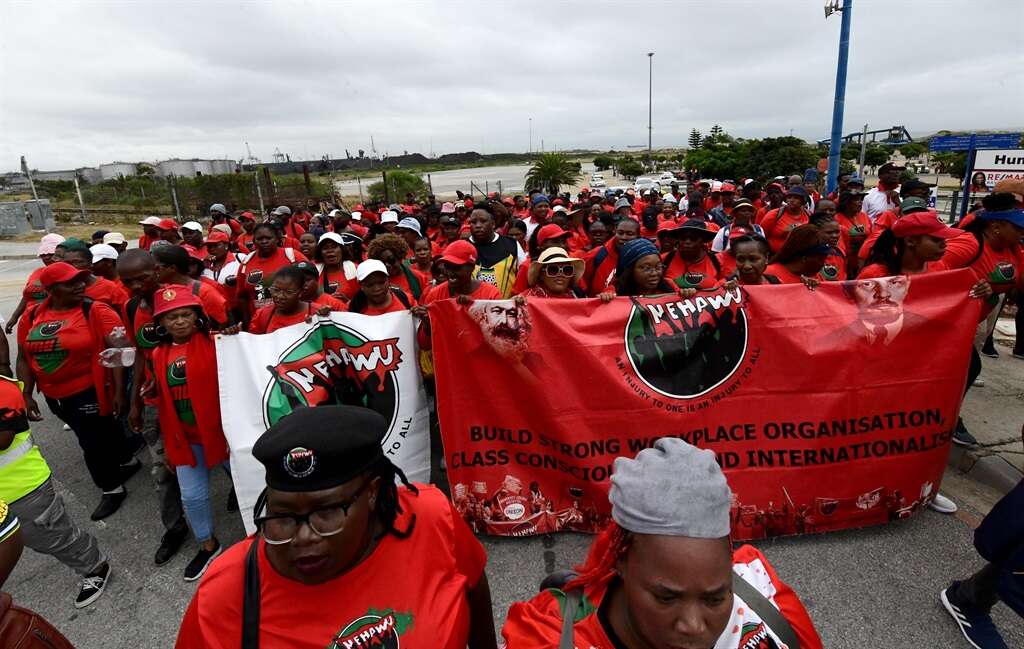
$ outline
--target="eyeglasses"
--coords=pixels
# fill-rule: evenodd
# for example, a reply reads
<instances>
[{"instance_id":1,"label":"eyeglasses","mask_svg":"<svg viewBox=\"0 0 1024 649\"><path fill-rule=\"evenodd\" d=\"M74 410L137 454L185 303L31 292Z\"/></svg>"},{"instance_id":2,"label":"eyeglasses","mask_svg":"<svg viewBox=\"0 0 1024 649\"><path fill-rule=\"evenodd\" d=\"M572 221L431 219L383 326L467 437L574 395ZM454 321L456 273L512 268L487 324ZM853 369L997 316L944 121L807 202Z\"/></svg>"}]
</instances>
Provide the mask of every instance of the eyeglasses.
<instances>
[{"instance_id":1,"label":"eyeglasses","mask_svg":"<svg viewBox=\"0 0 1024 649\"><path fill-rule=\"evenodd\" d=\"M554 264L545 264L543 268L546 275L552 278L560 276L571 277L575 277L575 267L571 264L556 265Z\"/></svg>"},{"instance_id":2,"label":"eyeglasses","mask_svg":"<svg viewBox=\"0 0 1024 649\"><path fill-rule=\"evenodd\" d=\"M664 264L659 263L652 265L637 265L636 270L642 273L654 273L661 274L664 270Z\"/></svg>"},{"instance_id":3,"label":"eyeglasses","mask_svg":"<svg viewBox=\"0 0 1024 649\"><path fill-rule=\"evenodd\" d=\"M351 497L348 501L329 504L302 515L288 513L264 515L255 519L256 526L261 532L266 542L271 545L283 545L292 541L303 523L307 524L314 533L321 537L333 536L343 531L348 518L348 512L371 482L372 478L364 482Z\"/></svg>"},{"instance_id":4,"label":"eyeglasses","mask_svg":"<svg viewBox=\"0 0 1024 649\"><path fill-rule=\"evenodd\" d=\"M299 290L293 289L284 289L273 287L269 287L269 291L272 296L293 297L299 295Z\"/></svg>"}]
</instances>

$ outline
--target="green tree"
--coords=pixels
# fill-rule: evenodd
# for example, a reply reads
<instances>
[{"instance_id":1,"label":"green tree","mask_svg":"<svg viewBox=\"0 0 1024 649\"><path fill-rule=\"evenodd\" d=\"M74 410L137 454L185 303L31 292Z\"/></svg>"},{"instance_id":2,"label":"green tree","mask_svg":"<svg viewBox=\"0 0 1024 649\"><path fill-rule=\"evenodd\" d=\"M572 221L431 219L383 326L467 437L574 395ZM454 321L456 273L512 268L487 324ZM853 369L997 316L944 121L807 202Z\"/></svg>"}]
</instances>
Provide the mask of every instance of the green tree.
<instances>
[{"instance_id":1,"label":"green tree","mask_svg":"<svg viewBox=\"0 0 1024 649\"><path fill-rule=\"evenodd\" d=\"M702 136L699 130L693 127L689 136L688 142L690 149L695 149L700 147L702 140Z\"/></svg>"},{"instance_id":2,"label":"green tree","mask_svg":"<svg viewBox=\"0 0 1024 649\"><path fill-rule=\"evenodd\" d=\"M802 173L806 169L815 166L821 156L815 147L798 138L786 136L778 138L768 138L760 140L748 140L736 148L738 157L739 171L729 177L736 178L743 176L765 179L778 175Z\"/></svg>"},{"instance_id":3,"label":"green tree","mask_svg":"<svg viewBox=\"0 0 1024 649\"><path fill-rule=\"evenodd\" d=\"M724 128L717 124L714 124L710 130L710 134L716 137L725 134Z\"/></svg>"},{"instance_id":4,"label":"green tree","mask_svg":"<svg viewBox=\"0 0 1024 649\"><path fill-rule=\"evenodd\" d=\"M615 161L611 156L607 155L601 155L594 158L593 163L598 171L603 171L609 169L614 165Z\"/></svg>"},{"instance_id":5,"label":"green tree","mask_svg":"<svg viewBox=\"0 0 1024 649\"><path fill-rule=\"evenodd\" d=\"M866 147L865 154L865 165L870 166L879 166L885 163L890 159L891 151L889 148L875 144L870 144Z\"/></svg>"},{"instance_id":6,"label":"green tree","mask_svg":"<svg viewBox=\"0 0 1024 649\"><path fill-rule=\"evenodd\" d=\"M617 166L619 174L627 178L635 178L642 175L645 171L644 167L642 163L631 158L628 159L624 158L618 162Z\"/></svg>"},{"instance_id":7,"label":"green tree","mask_svg":"<svg viewBox=\"0 0 1024 649\"><path fill-rule=\"evenodd\" d=\"M899 150L904 157L908 158L912 158L920 156L927 152L928 148L926 144L918 142L911 142L906 144L899 146Z\"/></svg>"},{"instance_id":8,"label":"green tree","mask_svg":"<svg viewBox=\"0 0 1024 649\"><path fill-rule=\"evenodd\" d=\"M966 152L944 152L931 155L931 161L935 168L958 178L963 179L966 169Z\"/></svg>"},{"instance_id":9,"label":"green tree","mask_svg":"<svg viewBox=\"0 0 1024 649\"><path fill-rule=\"evenodd\" d=\"M395 170L387 172L387 183L388 197L393 203L405 198L406 193L412 193L418 199L424 198L429 193L427 183L418 175L406 171ZM385 186L383 180L370 184L368 190L371 202L385 201Z\"/></svg>"},{"instance_id":10,"label":"green tree","mask_svg":"<svg viewBox=\"0 0 1024 649\"><path fill-rule=\"evenodd\" d=\"M536 157L525 178L525 184L527 188L536 188L551 194L556 194L562 185L573 185L580 175L578 166L561 154L557 153L543 153Z\"/></svg>"}]
</instances>

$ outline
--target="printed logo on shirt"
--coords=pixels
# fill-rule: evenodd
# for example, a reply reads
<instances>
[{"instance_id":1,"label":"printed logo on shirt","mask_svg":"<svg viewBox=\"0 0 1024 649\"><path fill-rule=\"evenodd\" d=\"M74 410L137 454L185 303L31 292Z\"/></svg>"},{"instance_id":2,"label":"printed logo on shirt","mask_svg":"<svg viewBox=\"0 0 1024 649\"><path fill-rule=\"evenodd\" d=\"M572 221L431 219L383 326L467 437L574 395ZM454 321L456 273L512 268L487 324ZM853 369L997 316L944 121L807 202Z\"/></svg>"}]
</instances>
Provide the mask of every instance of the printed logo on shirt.
<instances>
[{"instance_id":1,"label":"printed logo on shirt","mask_svg":"<svg viewBox=\"0 0 1024 649\"><path fill-rule=\"evenodd\" d=\"M268 387L263 391L264 421L267 428L299 407L341 404L367 407L380 413L388 420L391 433L382 443L383 448L398 450L412 422L396 422L400 398L395 372L405 360L398 346L398 338L369 340L353 330L329 321L322 321L295 342L286 346L276 365L266 367L271 376Z\"/></svg>"},{"instance_id":2,"label":"printed logo on shirt","mask_svg":"<svg viewBox=\"0 0 1024 649\"><path fill-rule=\"evenodd\" d=\"M722 384L736 372L746 356L748 331L741 289L684 299L665 297L650 299L632 297L633 307L625 325L624 341L629 363L637 378L660 395L678 399L686 399L704 395ZM645 392L639 385L633 388L639 394Z\"/></svg>"},{"instance_id":3,"label":"printed logo on shirt","mask_svg":"<svg viewBox=\"0 0 1024 649\"><path fill-rule=\"evenodd\" d=\"M820 274L825 280L832 281L838 279L839 275L839 268L833 264L826 264L821 268Z\"/></svg>"},{"instance_id":4,"label":"printed logo on shirt","mask_svg":"<svg viewBox=\"0 0 1024 649\"><path fill-rule=\"evenodd\" d=\"M334 295L338 288L339 284L336 282L327 282L323 290L324 293L330 295Z\"/></svg>"},{"instance_id":5,"label":"printed logo on shirt","mask_svg":"<svg viewBox=\"0 0 1024 649\"><path fill-rule=\"evenodd\" d=\"M170 363L167 368L167 384L171 394L177 416L181 422L191 425L196 425L196 419L186 380L187 369L185 356L180 356Z\"/></svg>"},{"instance_id":6,"label":"printed logo on shirt","mask_svg":"<svg viewBox=\"0 0 1024 649\"><path fill-rule=\"evenodd\" d=\"M757 623L749 622L744 624L741 630L741 637L738 645L738 649L779 649L779 645L769 633L763 622Z\"/></svg>"},{"instance_id":7,"label":"printed logo on shirt","mask_svg":"<svg viewBox=\"0 0 1024 649\"><path fill-rule=\"evenodd\" d=\"M136 340L140 348L149 349L155 348L160 341L158 334L157 336L156 325L152 322L148 322L137 329L136 334Z\"/></svg>"},{"instance_id":8,"label":"printed logo on shirt","mask_svg":"<svg viewBox=\"0 0 1024 649\"><path fill-rule=\"evenodd\" d=\"M693 271L688 271L678 278L677 279L677 284L682 288L699 288L705 277L704 273Z\"/></svg>"},{"instance_id":9,"label":"printed logo on shirt","mask_svg":"<svg viewBox=\"0 0 1024 649\"><path fill-rule=\"evenodd\" d=\"M253 270L248 273L246 279L247 283L254 286L261 283L263 278L263 270Z\"/></svg>"},{"instance_id":10,"label":"printed logo on shirt","mask_svg":"<svg viewBox=\"0 0 1024 649\"><path fill-rule=\"evenodd\" d=\"M409 613L398 613L392 610L384 611L376 611L371 608L368 613L348 623L333 639L325 649L400 649L399 638L413 625L413 615Z\"/></svg>"},{"instance_id":11,"label":"printed logo on shirt","mask_svg":"<svg viewBox=\"0 0 1024 649\"><path fill-rule=\"evenodd\" d=\"M27 352L31 355L38 365L41 371L47 374L51 374L59 370L69 356L69 352L61 348L60 341L56 336L66 323L62 320L45 322L38 325L30 330L26 339Z\"/></svg>"},{"instance_id":12,"label":"printed logo on shirt","mask_svg":"<svg viewBox=\"0 0 1024 649\"><path fill-rule=\"evenodd\" d=\"M1012 263L1003 261L1005 262L999 262L989 275L990 281L994 283L1008 283L1013 281L1016 275L1016 271L1015 267Z\"/></svg>"}]
</instances>

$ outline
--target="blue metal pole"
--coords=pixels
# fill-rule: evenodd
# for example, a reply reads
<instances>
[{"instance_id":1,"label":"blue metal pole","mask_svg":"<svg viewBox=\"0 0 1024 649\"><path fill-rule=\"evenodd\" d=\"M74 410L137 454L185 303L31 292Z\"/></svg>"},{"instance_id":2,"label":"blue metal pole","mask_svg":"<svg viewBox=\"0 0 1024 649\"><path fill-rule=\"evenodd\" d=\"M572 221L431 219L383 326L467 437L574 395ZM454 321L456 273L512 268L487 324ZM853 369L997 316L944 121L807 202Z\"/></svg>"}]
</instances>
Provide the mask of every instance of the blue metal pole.
<instances>
[{"instance_id":1,"label":"blue metal pole","mask_svg":"<svg viewBox=\"0 0 1024 649\"><path fill-rule=\"evenodd\" d=\"M975 163L976 143L976 134L972 132L966 158L965 165L965 170L962 200L959 212L961 221L966 215L970 199L971 176L973 175L973 168Z\"/></svg>"},{"instance_id":2,"label":"blue metal pole","mask_svg":"<svg viewBox=\"0 0 1024 649\"><path fill-rule=\"evenodd\" d=\"M841 27L832 124L827 181L826 188L827 193L833 192L836 188L840 163L841 143L844 111L851 18L853 0L844 0L841 12Z\"/></svg>"}]
</instances>

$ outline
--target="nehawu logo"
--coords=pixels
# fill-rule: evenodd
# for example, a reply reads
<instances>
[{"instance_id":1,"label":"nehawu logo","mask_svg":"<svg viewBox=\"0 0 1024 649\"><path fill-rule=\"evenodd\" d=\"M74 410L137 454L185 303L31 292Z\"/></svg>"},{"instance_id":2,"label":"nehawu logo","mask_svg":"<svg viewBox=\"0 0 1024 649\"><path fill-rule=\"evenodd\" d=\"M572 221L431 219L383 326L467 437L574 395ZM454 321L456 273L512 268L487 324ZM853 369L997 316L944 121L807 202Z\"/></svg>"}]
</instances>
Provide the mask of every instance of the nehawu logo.
<instances>
[{"instance_id":1,"label":"nehawu logo","mask_svg":"<svg viewBox=\"0 0 1024 649\"><path fill-rule=\"evenodd\" d=\"M763 622L757 623L748 622L743 625L741 632L741 637L738 645L738 649L779 649L779 645L775 642L774 638L770 636Z\"/></svg>"},{"instance_id":2,"label":"nehawu logo","mask_svg":"<svg viewBox=\"0 0 1024 649\"><path fill-rule=\"evenodd\" d=\"M738 289L686 299L658 298L654 299L632 298L633 306L625 327L625 345L633 370L645 384L660 394L674 398L691 398L705 394L721 384L735 372L745 356L747 345L747 322L743 307L744 294Z\"/></svg>"},{"instance_id":3,"label":"nehawu logo","mask_svg":"<svg viewBox=\"0 0 1024 649\"><path fill-rule=\"evenodd\" d=\"M371 608L366 614L348 623L332 640L327 649L400 649L399 637L403 634L412 626L413 618L411 614L404 614L393 611L376 611Z\"/></svg>"},{"instance_id":4,"label":"nehawu logo","mask_svg":"<svg viewBox=\"0 0 1024 649\"><path fill-rule=\"evenodd\" d=\"M301 407L340 404L364 406L381 413L389 422L389 429L393 427L399 404L399 385L395 373L402 360L397 338L370 341L358 332L338 323L325 322L312 329L283 353L275 365L266 367L272 377L264 393L264 423L268 428L295 409Z\"/></svg>"}]
</instances>

